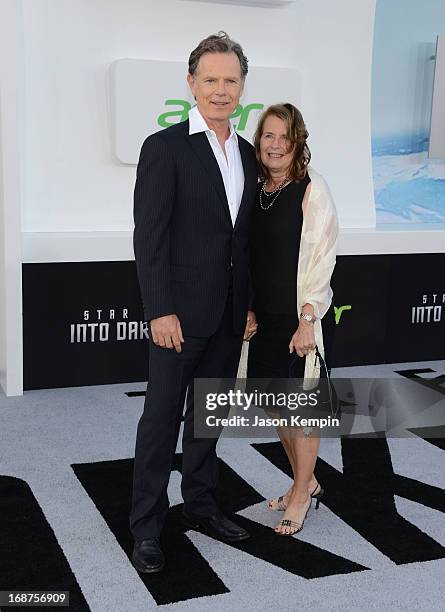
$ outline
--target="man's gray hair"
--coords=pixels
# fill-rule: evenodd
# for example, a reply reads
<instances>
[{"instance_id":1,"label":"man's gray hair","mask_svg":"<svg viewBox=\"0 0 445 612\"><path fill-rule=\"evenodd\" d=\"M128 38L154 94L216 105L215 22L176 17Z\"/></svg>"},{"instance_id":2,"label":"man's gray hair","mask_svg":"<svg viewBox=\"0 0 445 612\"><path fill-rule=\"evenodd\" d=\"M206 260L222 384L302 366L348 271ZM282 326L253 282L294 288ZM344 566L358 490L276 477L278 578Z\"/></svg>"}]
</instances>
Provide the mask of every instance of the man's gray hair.
<instances>
[{"instance_id":1,"label":"man's gray hair","mask_svg":"<svg viewBox=\"0 0 445 612\"><path fill-rule=\"evenodd\" d=\"M199 61L202 55L206 53L235 53L239 60L240 64L242 78L244 79L248 72L248 60L243 51L241 46L230 38L227 33L223 31L219 31L218 33L209 36L200 42L198 46L191 52L188 63L189 69L189 74L193 76L197 69Z\"/></svg>"}]
</instances>

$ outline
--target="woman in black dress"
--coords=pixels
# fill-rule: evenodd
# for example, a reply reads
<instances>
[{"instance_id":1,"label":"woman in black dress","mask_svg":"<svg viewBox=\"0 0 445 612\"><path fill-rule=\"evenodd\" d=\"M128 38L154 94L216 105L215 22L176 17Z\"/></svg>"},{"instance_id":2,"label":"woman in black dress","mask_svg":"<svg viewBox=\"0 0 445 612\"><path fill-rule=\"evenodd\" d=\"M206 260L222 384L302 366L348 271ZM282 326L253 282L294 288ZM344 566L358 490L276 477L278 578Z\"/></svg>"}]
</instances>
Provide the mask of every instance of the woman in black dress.
<instances>
[{"instance_id":1,"label":"woman in black dress","mask_svg":"<svg viewBox=\"0 0 445 612\"><path fill-rule=\"evenodd\" d=\"M253 214L251 234L251 268L254 297L253 311L256 316L257 329L250 341L247 375L249 379L283 379L313 376L311 366L315 361L306 362L306 357L313 358L315 346L322 346L321 321L329 306L331 294L329 283L335 261L335 246L337 231L335 211L323 178L309 167L310 152L306 142L308 135L301 113L290 103L269 107L261 117L255 136L255 145L262 178L258 185L257 204ZM284 510L284 516L274 530L281 535L292 535L301 530L313 497L317 499L317 508L323 492L313 473L319 447L319 435L306 435L302 428L277 427L278 433L293 470L294 483L287 493L269 502L270 510Z\"/></svg>"}]
</instances>

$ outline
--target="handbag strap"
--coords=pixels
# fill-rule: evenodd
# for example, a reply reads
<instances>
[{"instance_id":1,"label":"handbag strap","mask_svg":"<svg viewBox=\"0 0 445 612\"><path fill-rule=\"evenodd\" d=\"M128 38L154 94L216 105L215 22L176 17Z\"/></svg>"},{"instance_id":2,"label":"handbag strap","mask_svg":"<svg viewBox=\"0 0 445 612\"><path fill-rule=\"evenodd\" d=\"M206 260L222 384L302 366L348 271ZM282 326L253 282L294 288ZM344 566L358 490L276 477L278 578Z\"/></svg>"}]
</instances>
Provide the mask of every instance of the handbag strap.
<instances>
[{"instance_id":1,"label":"handbag strap","mask_svg":"<svg viewBox=\"0 0 445 612\"><path fill-rule=\"evenodd\" d=\"M321 365L325 370L326 374L329 380L329 375L325 361L323 357L319 351L317 344L315 347L315 351L316 357L319 361Z\"/></svg>"},{"instance_id":2,"label":"handbag strap","mask_svg":"<svg viewBox=\"0 0 445 612\"><path fill-rule=\"evenodd\" d=\"M337 400L337 405L334 411L333 390L333 385L329 373L326 363L318 348L316 344L315 349L316 358L318 358L320 365L324 368L326 375L328 392L329 394L329 399L332 415L336 417L338 410L338 397Z\"/></svg>"}]
</instances>

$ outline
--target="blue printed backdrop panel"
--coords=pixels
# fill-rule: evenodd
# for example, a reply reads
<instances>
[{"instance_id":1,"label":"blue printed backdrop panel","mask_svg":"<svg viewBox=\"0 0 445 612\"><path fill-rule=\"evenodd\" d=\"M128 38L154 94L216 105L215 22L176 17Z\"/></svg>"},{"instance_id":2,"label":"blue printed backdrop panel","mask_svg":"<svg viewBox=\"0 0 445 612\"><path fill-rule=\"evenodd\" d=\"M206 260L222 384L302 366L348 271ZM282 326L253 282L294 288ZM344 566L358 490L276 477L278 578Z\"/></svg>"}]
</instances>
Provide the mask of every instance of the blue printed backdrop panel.
<instances>
[{"instance_id":1,"label":"blue printed backdrop panel","mask_svg":"<svg viewBox=\"0 0 445 612\"><path fill-rule=\"evenodd\" d=\"M442 34L445 21L445 3L434 0L377 0L375 20L372 73L372 146L374 191L378 224L395 223L445 223L445 159L431 159L428 155L435 70L435 59L437 36Z\"/></svg>"}]
</instances>

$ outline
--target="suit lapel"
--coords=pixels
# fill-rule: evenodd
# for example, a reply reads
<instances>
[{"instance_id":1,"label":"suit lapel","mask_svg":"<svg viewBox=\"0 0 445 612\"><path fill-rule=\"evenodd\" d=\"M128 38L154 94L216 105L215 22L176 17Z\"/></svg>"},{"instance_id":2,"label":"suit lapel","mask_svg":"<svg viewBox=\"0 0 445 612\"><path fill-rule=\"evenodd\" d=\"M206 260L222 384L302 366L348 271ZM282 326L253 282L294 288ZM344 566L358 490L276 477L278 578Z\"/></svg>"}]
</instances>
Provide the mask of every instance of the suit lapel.
<instances>
[{"instance_id":1,"label":"suit lapel","mask_svg":"<svg viewBox=\"0 0 445 612\"><path fill-rule=\"evenodd\" d=\"M222 176L220 171L219 166L205 132L201 132L196 134L190 135L187 133L187 140L193 150L199 159L204 169L209 180L214 187L223 206L229 220L231 221L230 213Z\"/></svg>"},{"instance_id":2,"label":"suit lapel","mask_svg":"<svg viewBox=\"0 0 445 612\"><path fill-rule=\"evenodd\" d=\"M238 141L244 174L244 188L239 210L238 213L235 224L235 228L244 212L248 207L248 203L251 187L255 183L257 176L256 164L252 162L252 155L249 144L244 139L238 135Z\"/></svg>"}]
</instances>

